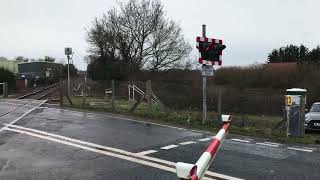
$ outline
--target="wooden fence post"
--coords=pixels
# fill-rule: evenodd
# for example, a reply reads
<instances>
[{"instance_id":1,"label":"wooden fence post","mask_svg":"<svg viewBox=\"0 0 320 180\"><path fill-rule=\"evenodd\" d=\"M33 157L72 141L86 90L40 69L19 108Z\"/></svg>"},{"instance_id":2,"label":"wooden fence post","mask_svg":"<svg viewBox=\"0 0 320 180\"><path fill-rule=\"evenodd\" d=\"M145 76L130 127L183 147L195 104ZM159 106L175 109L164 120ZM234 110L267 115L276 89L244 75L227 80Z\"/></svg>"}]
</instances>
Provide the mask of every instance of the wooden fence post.
<instances>
[{"instance_id":1,"label":"wooden fence post","mask_svg":"<svg viewBox=\"0 0 320 180\"><path fill-rule=\"evenodd\" d=\"M112 111L115 111L115 88L114 81L113 79L111 83L112 87L112 103L111 101L112 105Z\"/></svg>"},{"instance_id":2,"label":"wooden fence post","mask_svg":"<svg viewBox=\"0 0 320 180\"><path fill-rule=\"evenodd\" d=\"M222 106L221 108L222 102L222 95L221 88L218 88L218 120L221 121L222 119L221 120L222 112Z\"/></svg>"},{"instance_id":3,"label":"wooden fence post","mask_svg":"<svg viewBox=\"0 0 320 180\"><path fill-rule=\"evenodd\" d=\"M85 107L86 103L86 90L87 86L86 83L86 79L87 73L84 78L84 86L82 91L83 99L82 106Z\"/></svg>"},{"instance_id":4,"label":"wooden fence post","mask_svg":"<svg viewBox=\"0 0 320 180\"><path fill-rule=\"evenodd\" d=\"M3 82L3 97L6 98L8 97L8 83L7 82Z\"/></svg>"},{"instance_id":5,"label":"wooden fence post","mask_svg":"<svg viewBox=\"0 0 320 180\"><path fill-rule=\"evenodd\" d=\"M151 100L152 96L151 81L152 80L148 80L146 83L146 97L149 108L150 106L151 108L152 102Z\"/></svg>"},{"instance_id":6,"label":"wooden fence post","mask_svg":"<svg viewBox=\"0 0 320 180\"><path fill-rule=\"evenodd\" d=\"M60 106L63 106L63 100L64 102L63 97L64 96L63 93L64 89L63 85L63 81L61 78L59 84L60 100L59 98L60 102Z\"/></svg>"}]
</instances>

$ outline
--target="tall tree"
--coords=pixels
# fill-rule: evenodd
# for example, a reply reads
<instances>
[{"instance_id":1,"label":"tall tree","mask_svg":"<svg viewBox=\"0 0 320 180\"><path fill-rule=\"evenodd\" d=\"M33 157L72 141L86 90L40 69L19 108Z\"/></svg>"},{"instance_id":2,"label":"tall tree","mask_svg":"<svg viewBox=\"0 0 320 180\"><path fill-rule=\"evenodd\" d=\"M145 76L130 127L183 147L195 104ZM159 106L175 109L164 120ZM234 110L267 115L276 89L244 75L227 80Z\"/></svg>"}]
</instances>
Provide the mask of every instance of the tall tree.
<instances>
[{"instance_id":1,"label":"tall tree","mask_svg":"<svg viewBox=\"0 0 320 180\"><path fill-rule=\"evenodd\" d=\"M289 46L278 48L280 49L274 49L268 56L268 61L269 63L288 62L302 62L307 61L309 53L309 50L303 45L298 46L294 45L287 45Z\"/></svg>"},{"instance_id":2,"label":"tall tree","mask_svg":"<svg viewBox=\"0 0 320 180\"><path fill-rule=\"evenodd\" d=\"M158 24L156 30L152 33L151 40L151 47L152 57L148 63L148 68L154 71L158 70L163 68L174 67L179 64L181 59L186 59L189 55L190 50L191 52L191 47L184 39L181 32L183 30L178 26L177 26L175 22L171 21L170 22L162 18Z\"/></svg>"},{"instance_id":3,"label":"tall tree","mask_svg":"<svg viewBox=\"0 0 320 180\"><path fill-rule=\"evenodd\" d=\"M302 62L307 62L309 58L309 50L306 46L302 45L300 45L299 50L299 60L302 64Z\"/></svg>"},{"instance_id":4,"label":"tall tree","mask_svg":"<svg viewBox=\"0 0 320 180\"><path fill-rule=\"evenodd\" d=\"M268 56L268 62L271 63L276 63L281 62L281 57L279 53L280 49L279 51L276 49L274 49Z\"/></svg>"},{"instance_id":5,"label":"tall tree","mask_svg":"<svg viewBox=\"0 0 320 180\"><path fill-rule=\"evenodd\" d=\"M175 23L166 18L163 7L160 1L140 0L130 0L126 3L120 3L119 7L110 10L100 18L95 19L88 31L87 40L90 46L89 51L94 58L90 61L102 61L98 63L106 67L108 64L125 65L128 73L145 69L156 71L156 70L169 68L173 66L174 64L184 60L189 54L191 50L191 46L184 39L181 28Z\"/></svg>"},{"instance_id":6,"label":"tall tree","mask_svg":"<svg viewBox=\"0 0 320 180\"><path fill-rule=\"evenodd\" d=\"M317 46L317 47L311 50L309 54L309 58L310 62L315 62L319 63L320 61L320 46Z\"/></svg>"}]
</instances>

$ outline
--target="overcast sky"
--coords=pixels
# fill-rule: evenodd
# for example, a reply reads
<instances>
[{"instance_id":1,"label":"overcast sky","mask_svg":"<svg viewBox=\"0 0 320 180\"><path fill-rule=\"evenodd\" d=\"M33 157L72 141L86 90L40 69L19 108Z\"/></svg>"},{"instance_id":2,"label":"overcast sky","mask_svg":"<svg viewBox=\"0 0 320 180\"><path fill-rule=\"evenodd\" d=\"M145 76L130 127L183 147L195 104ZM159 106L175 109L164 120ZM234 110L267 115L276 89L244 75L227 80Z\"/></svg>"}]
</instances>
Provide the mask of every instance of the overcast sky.
<instances>
[{"instance_id":1,"label":"overcast sky","mask_svg":"<svg viewBox=\"0 0 320 180\"><path fill-rule=\"evenodd\" d=\"M268 54L272 49L291 44L304 44L311 49L320 44L320 22L318 24L320 1L314 0L195 0L162 0L168 17L178 22L182 26L186 38L195 46L195 37L201 35L201 24L207 24L207 37L223 39L227 47L223 56L223 65L248 65L256 62L265 63ZM1 0L0 5L0 55L11 59L21 55L30 58L39 58L47 55L56 57L58 62L64 59L64 47L69 46L75 50L74 64L81 69L87 69L83 59L87 52L88 45L85 40L86 34L85 28L89 26L94 17L98 17L112 7L117 5L117 0Z\"/></svg>"}]
</instances>

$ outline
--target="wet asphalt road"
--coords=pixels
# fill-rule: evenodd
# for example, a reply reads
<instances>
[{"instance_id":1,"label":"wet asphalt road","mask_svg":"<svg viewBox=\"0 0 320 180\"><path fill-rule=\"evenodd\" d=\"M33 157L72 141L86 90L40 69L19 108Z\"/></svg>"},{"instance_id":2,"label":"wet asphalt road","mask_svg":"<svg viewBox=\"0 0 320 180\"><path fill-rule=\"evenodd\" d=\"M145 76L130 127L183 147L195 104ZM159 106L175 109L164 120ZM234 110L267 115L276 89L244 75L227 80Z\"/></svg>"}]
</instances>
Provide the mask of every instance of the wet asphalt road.
<instances>
[{"instance_id":1,"label":"wet asphalt road","mask_svg":"<svg viewBox=\"0 0 320 180\"><path fill-rule=\"evenodd\" d=\"M103 114L89 113L52 108L48 108L44 106L36 109L14 123L18 127L6 126L9 130L3 129L4 125L0 126L0 179L80 179L101 179L138 180L143 179L170 180L177 179L175 173L158 167L163 163L157 162L155 168L140 162L139 156L129 155L118 157L120 152L113 154L106 150L92 147L98 145L125 151L124 153L137 153L151 150L155 150L146 156L173 162L195 163L210 141L198 141L210 135L186 130L136 122L126 118ZM230 178L235 177L245 179L319 179L320 171L320 152L305 152L290 150L285 145L277 147L262 146L253 143L235 142L226 139L209 170L219 174L217 179L223 177ZM19 118L41 102L36 101L20 108L1 118L1 123L9 123ZM22 102L2 102L0 104L0 115L19 107ZM169 145L177 145L177 147L166 150L160 149ZM75 140L85 141L81 146ZM184 142L191 142L184 145L178 144ZM168 168L175 169L167 164Z\"/></svg>"}]
</instances>

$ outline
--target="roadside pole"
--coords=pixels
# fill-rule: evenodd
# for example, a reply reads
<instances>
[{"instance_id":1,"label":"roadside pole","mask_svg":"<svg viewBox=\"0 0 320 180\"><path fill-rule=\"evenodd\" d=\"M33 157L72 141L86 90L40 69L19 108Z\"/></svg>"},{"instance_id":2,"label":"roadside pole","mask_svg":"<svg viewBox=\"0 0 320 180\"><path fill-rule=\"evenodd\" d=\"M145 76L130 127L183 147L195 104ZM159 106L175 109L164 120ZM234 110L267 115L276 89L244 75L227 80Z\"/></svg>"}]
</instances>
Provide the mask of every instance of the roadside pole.
<instances>
[{"instance_id":1,"label":"roadside pole","mask_svg":"<svg viewBox=\"0 0 320 180\"><path fill-rule=\"evenodd\" d=\"M70 98L70 73L69 69L70 59L70 55L72 55L73 54L72 49L73 48L67 47L65 49L65 55L66 55L68 60L67 71L68 74L66 75L68 76L67 79L67 94L66 92L67 98L68 100L71 105L73 105L73 104Z\"/></svg>"},{"instance_id":2,"label":"roadside pole","mask_svg":"<svg viewBox=\"0 0 320 180\"><path fill-rule=\"evenodd\" d=\"M207 90L206 85L207 87L206 82L207 79L206 76L202 75L203 89L203 113L202 124L204 125L206 123L207 119L207 111L206 96L207 92L205 91ZM206 35L206 25L202 25L202 35L205 39ZM207 65L203 65L201 66L205 66Z\"/></svg>"},{"instance_id":3,"label":"roadside pole","mask_svg":"<svg viewBox=\"0 0 320 180\"><path fill-rule=\"evenodd\" d=\"M71 56L67 55L68 62L67 69L67 77L68 75L67 80L67 84L68 82L67 89L68 87L67 93L69 97L70 95L70 72L69 67L70 57Z\"/></svg>"}]
</instances>

